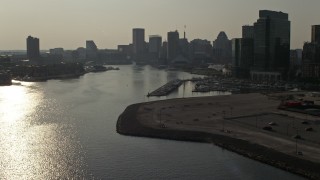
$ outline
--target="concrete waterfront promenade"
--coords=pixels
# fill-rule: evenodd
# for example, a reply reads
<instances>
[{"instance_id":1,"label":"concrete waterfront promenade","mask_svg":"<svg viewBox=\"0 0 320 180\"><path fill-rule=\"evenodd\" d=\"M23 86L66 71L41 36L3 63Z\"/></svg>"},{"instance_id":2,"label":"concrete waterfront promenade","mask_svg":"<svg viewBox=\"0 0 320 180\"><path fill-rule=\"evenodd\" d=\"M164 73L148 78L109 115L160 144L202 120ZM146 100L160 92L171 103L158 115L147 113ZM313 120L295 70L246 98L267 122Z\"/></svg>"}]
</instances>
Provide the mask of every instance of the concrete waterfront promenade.
<instances>
[{"instance_id":1,"label":"concrete waterfront promenade","mask_svg":"<svg viewBox=\"0 0 320 180\"><path fill-rule=\"evenodd\" d=\"M306 177L310 179L320 179L320 126L318 117L307 116L303 114L278 110L279 100L274 96L268 96L260 94L241 94L237 95L208 97L165 100L132 105L127 108L120 116L117 125L117 130L119 134L138 136L179 140L205 142L212 143L245 156ZM271 131L263 130L263 127L270 126L271 121L273 125ZM309 132L304 130L308 127L312 127L315 131ZM293 139L297 132L302 138L300 139ZM301 124L307 120L308 124ZM296 152L301 152L300 156Z\"/></svg>"}]
</instances>

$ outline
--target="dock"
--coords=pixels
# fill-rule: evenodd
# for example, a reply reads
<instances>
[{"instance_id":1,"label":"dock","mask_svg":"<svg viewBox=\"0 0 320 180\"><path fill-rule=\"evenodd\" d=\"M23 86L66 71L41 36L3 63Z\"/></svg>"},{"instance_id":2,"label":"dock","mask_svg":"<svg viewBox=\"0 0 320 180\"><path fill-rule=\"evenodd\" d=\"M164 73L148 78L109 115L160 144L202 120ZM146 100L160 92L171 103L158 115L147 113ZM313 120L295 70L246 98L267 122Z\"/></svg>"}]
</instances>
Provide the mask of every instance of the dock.
<instances>
[{"instance_id":1,"label":"dock","mask_svg":"<svg viewBox=\"0 0 320 180\"><path fill-rule=\"evenodd\" d=\"M165 96L169 94L176 89L179 88L184 81L179 79L175 79L177 80L173 80L169 82L152 92L147 95L148 97L153 96L158 96L156 97Z\"/></svg>"}]
</instances>

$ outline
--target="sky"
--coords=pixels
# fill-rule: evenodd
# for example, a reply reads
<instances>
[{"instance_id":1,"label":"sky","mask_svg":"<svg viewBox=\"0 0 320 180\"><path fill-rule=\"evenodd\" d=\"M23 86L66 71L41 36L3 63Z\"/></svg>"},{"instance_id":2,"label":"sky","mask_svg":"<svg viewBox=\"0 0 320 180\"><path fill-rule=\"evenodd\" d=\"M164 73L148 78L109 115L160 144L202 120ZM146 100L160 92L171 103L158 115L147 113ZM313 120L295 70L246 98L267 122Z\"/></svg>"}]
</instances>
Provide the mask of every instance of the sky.
<instances>
[{"instance_id":1,"label":"sky","mask_svg":"<svg viewBox=\"0 0 320 180\"><path fill-rule=\"evenodd\" d=\"M110 49L115 48L120 44L128 44L132 42L132 28L145 28L147 41L149 35L161 35L166 41L168 31L178 30L182 37L185 24L188 41L198 38L214 41L220 31L225 31L229 39L241 37L241 29L242 25L252 25L258 18L259 10L268 10L281 11L289 14L289 19L291 22L291 49L302 48L304 42L311 40L311 25L320 24L320 0L0 0L0 50L22 50L26 49L26 37L29 35L40 38L40 43L41 49L48 49L58 47L62 47L65 49L75 49L78 47L85 47L85 40L94 40L99 49Z\"/></svg>"}]
</instances>

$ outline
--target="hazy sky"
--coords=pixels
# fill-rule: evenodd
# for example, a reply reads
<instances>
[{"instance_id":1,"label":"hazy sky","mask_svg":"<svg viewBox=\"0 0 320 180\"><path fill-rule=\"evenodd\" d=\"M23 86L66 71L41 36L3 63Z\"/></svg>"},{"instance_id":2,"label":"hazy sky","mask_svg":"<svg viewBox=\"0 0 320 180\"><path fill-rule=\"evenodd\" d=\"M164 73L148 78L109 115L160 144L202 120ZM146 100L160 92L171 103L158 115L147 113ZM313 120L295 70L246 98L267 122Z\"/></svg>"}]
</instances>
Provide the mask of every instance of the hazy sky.
<instances>
[{"instance_id":1,"label":"hazy sky","mask_svg":"<svg viewBox=\"0 0 320 180\"><path fill-rule=\"evenodd\" d=\"M311 25L316 24L320 24L320 0L0 0L0 49L4 50L13 49L26 49L25 40L28 35L30 35L40 38L41 49L47 49L57 47L62 47L66 49L74 49L78 47L85 46L85 40L94 40L99 48L115 48L119 44L127 44L132 41L132 28L137 27L141 27L146 29L146 40L151 35L157 34L162 35L166 40L166 32L173 30L179 30L181 35L183 34L184 25L187 25L187 36L189 40L197 38L214 40L220 31L225 31L230 39L232 38L241 37L241 25L252 24L258 19L258 11L262 9L281 11L289 13L289 18L291 22L291 48L301 48L304 41L310 41L311 35Z\"/></svg>"}]
</instances>

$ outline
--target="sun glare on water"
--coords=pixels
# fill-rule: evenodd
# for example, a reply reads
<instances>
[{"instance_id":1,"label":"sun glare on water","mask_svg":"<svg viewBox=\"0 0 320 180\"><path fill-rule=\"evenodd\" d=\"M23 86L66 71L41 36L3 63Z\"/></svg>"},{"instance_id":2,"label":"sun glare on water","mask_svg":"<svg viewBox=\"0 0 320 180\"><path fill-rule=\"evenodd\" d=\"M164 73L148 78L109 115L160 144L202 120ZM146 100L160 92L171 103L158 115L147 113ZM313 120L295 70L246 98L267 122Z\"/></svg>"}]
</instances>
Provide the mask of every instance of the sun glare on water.
<instances>
[{"instance_id":1,"label":"sun glare on water","mask_svg":"<svg viewBox=\"0 0 320 180\"><path fill-rule=\"evenodd\" d=\"M22 86L12 86L8 87L0 87L0 113L1 121L11 122L12 123L24 117L31 109L32 111L32 106L34 106L34 102L31 98L33 97L29 97L26 91L26 88Z\"/></svg>"},{"instance_id":2,"label":"sun glare on water","mask_svg":"<svg viewBox=\"0 0 320 180\"><path fill-rule=\"evenodd\" d=\"M20 171L25 171L25 174L31 175L33 169L27 168L30 164L25 161L28 159L28 141L25 135L26 130L30 122L27 120L35 110L38 102L39 102L39 94L33 93L28 92L28 87L21 85L14 85L10 86L6 86L0 87L0 149L3 149L0 152L0 170L1 168L0 177L5 179L9 179L18 177L23 178L25 177L19 177Z\"/></svg>"}]
</instances>

